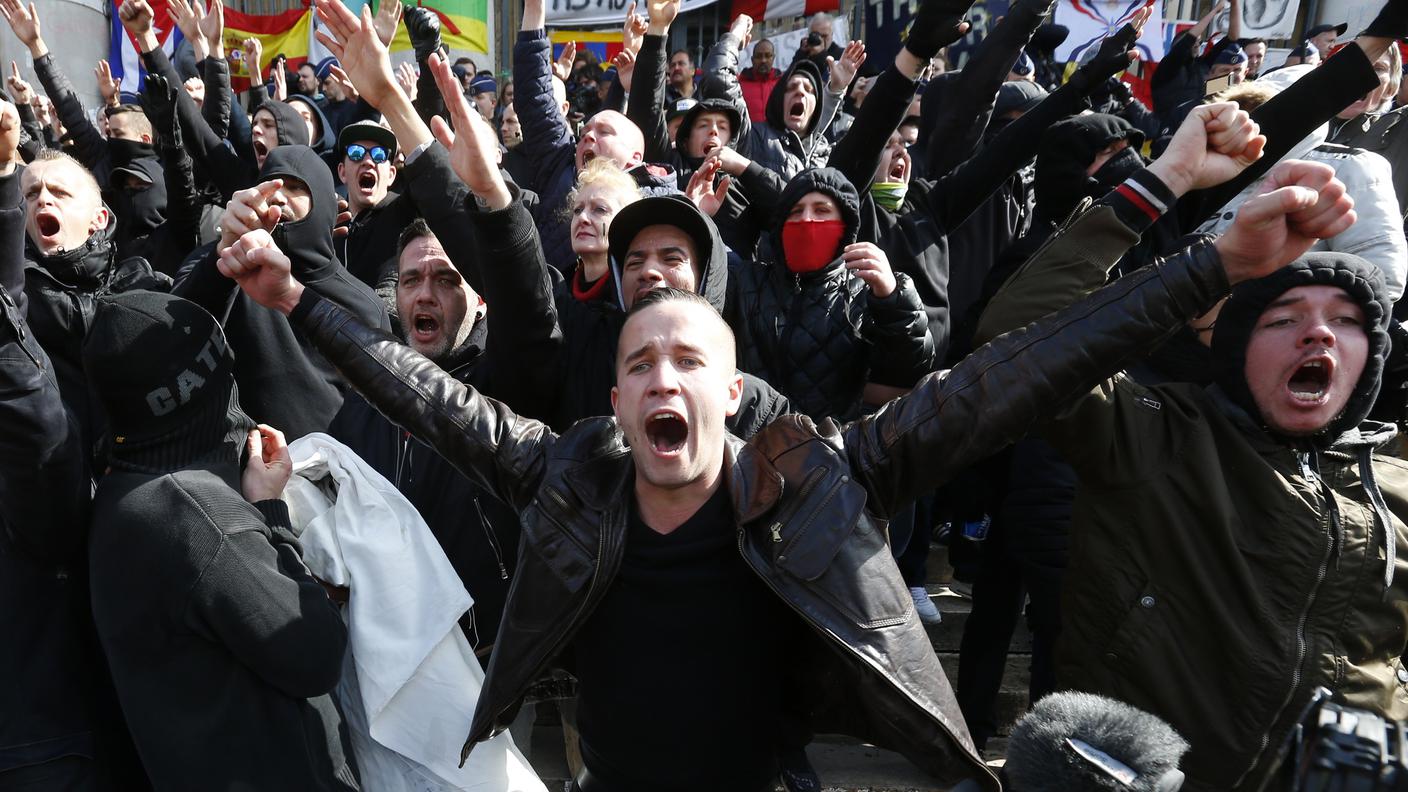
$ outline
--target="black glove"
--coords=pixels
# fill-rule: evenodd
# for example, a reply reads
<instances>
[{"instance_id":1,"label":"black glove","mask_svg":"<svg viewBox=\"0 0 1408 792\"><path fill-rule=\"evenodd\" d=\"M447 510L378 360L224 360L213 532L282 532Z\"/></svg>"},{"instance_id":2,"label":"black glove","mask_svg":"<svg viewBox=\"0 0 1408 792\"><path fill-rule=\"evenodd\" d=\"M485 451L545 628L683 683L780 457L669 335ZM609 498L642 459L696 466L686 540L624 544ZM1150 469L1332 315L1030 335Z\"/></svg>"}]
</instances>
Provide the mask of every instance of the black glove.
<instances>
[{"instance_id":1,"label":"black glove","mask_svg":"<svg viewBox=\"0 0 1408 792\"><path fill-rule=\"evenodd\" d=\"M1408 37L1408 0L1388 0L1377 16L1360 35L1398 39Z\"/></svg>"},{"instance_id":2,"label":"black glove","mask_svg":"<svg viewBox=\"0 0 1408 792\"><path fill-rule=\"evenodd\" d=\"M1109 78L1128 68L1131 63L1128 53L1134 46L1139 34L1132 25L1126 24L1112 35L1102 40L1094 57L1080 67L1072 76L1073 81L1079 80L1078 84L1082 90L1087 90L1101 84Z\"/></svg>"},{"instance_id":3,"label":"black glove","mask_svg":"<svg viewBox=\"0 0 1408 792\"><path fill-rule=\"evenodd\" d=\"M165 77L158 73L149 73L145 80L143 103L146 114L157 136L159 144L165 146L181 146L180 132L176 114L176 106L178 99L177 91L185 90L182 86L170 84Z\"/></svg>"},{"instance_id":4,"label":"black glove","mask_svg":"<svg viewBox=\"0 0 1408 792\"><path fill-rule=\"evenodd\" d=\"M443 53L441 39L441 25L439 17L433 10L419 6L405 7L403 17L409 38L413 46L417 62L422 63L433 53Z\"/></svg>"},{"instance_id":5,"label":"black glove","mask_svg":"<svg viewBox=\"0 0 1408 792\"><path fill-rule=\"evenodd\" d=\"M971 7L973 0L923 0L912 23L904 46L914 56L926 62L935 56L939 50L961 38L958 28Z\"/></svg>"}]
</instances>

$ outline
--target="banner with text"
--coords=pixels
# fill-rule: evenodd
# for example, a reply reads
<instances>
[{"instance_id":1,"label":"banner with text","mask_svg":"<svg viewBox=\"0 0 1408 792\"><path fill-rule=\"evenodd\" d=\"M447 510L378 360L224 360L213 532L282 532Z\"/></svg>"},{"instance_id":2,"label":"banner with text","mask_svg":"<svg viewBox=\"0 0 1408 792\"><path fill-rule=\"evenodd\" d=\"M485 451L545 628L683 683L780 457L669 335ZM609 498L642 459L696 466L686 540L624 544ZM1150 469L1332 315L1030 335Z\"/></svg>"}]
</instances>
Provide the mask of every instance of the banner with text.
<instances>
[{"instance_id":1,"label":"banner with text","mask_svg":"<svg viewBox=\"0 0 1408 792\"><path fill-rule=\"evenodd\" d=\"M605 25L620 26L624 21L626 12L630 5L631 0L545 0L547 24L551 26L572 27L587 27ZM714 4L717 0L683 0L679 13L685 13ZM644 15L646 11L644 0L639 0L636 13Z\"/></svg>"}]
</instances>

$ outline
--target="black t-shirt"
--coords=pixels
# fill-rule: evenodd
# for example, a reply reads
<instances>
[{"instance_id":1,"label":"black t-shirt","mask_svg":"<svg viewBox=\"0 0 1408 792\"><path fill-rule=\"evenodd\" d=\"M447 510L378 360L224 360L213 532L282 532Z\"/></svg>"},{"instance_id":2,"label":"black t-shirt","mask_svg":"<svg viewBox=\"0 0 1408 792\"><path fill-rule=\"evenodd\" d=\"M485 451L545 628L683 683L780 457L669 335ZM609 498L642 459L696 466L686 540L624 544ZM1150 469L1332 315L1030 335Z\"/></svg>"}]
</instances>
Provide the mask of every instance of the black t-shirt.
<instances>
[{"instance_id":1,"label":"black t-shirt","mask_svg":"<svg viewBox=\"0 0 1408 792\"><path fill-rule=\"evenodd\" d=\"M792 621L786 606L746 564L738 549L738 534L726 491L722 488L684 524L668 535L659 535L642 521L633 503L630 509L625 555L620 572L573 644L579 681L578 722L583 760L590 773L614 792L749 792L766 787L776 775L783 628Z\"/></svg>"}]
</instances>

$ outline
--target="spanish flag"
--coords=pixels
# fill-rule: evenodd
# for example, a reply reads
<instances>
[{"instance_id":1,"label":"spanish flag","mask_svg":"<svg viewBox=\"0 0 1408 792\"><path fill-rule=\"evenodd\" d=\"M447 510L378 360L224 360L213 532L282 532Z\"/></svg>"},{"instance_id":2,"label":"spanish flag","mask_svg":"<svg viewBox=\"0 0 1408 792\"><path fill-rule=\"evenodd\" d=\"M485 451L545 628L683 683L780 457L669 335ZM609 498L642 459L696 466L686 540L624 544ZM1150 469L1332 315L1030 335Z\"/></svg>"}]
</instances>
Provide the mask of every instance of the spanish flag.
<instances>
[{"instance_id":1,"label":"spanish flag","mask_svg":"<svg viewBox=\"0 0 1408 792\"><path fill-rule=\"evenodd\" d=\"M306 8L293 9L276 15L249 15L230 10L227 6L225 13L224 45L229 66L233 91L247 90L251 73L244 59L243 42L246 38L257 38L262 44L261 64L257 64L261 74L267 75L268 64L280 53L289 59L291 68L296 68L308 58L313 13Z\"/></svg>"}]
</instances>

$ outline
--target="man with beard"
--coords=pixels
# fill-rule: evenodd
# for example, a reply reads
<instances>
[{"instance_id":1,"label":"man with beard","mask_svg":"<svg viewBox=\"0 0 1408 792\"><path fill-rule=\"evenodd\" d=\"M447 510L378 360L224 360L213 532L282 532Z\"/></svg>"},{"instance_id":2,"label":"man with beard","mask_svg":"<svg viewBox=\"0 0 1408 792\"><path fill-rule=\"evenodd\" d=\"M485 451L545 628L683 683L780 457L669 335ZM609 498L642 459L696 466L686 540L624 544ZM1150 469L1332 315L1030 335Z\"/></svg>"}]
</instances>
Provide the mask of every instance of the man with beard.
<instances>
[{"instance_id":1,"label":"man with beard","mask_svg":"<svg viewBox=\"0 0 1408 792\"><path fill-rule=\"evenodd\" d=\"M555 360L560 345L549 283L521 259L541 259L541 249L531 217L520 201L500 211L476 211L460 202L461 221L475 226L475 256L497 264L484 270L487 276L515 281L504 293L522 295L523 303L488 306L464 278L424 219L413 221L400 236L395 297L406 343L456 380L505 400L527 414L544 414L554 388L554 367L523 362ZM388 480L417 508L475 601L472 609L460 619L461 628L482 663L487 665L514 570L519 539L518 515L490 492L462 474L436 452L390 422L360 397L351 396L328 430Z\"/></svg>"}]
</instances>

